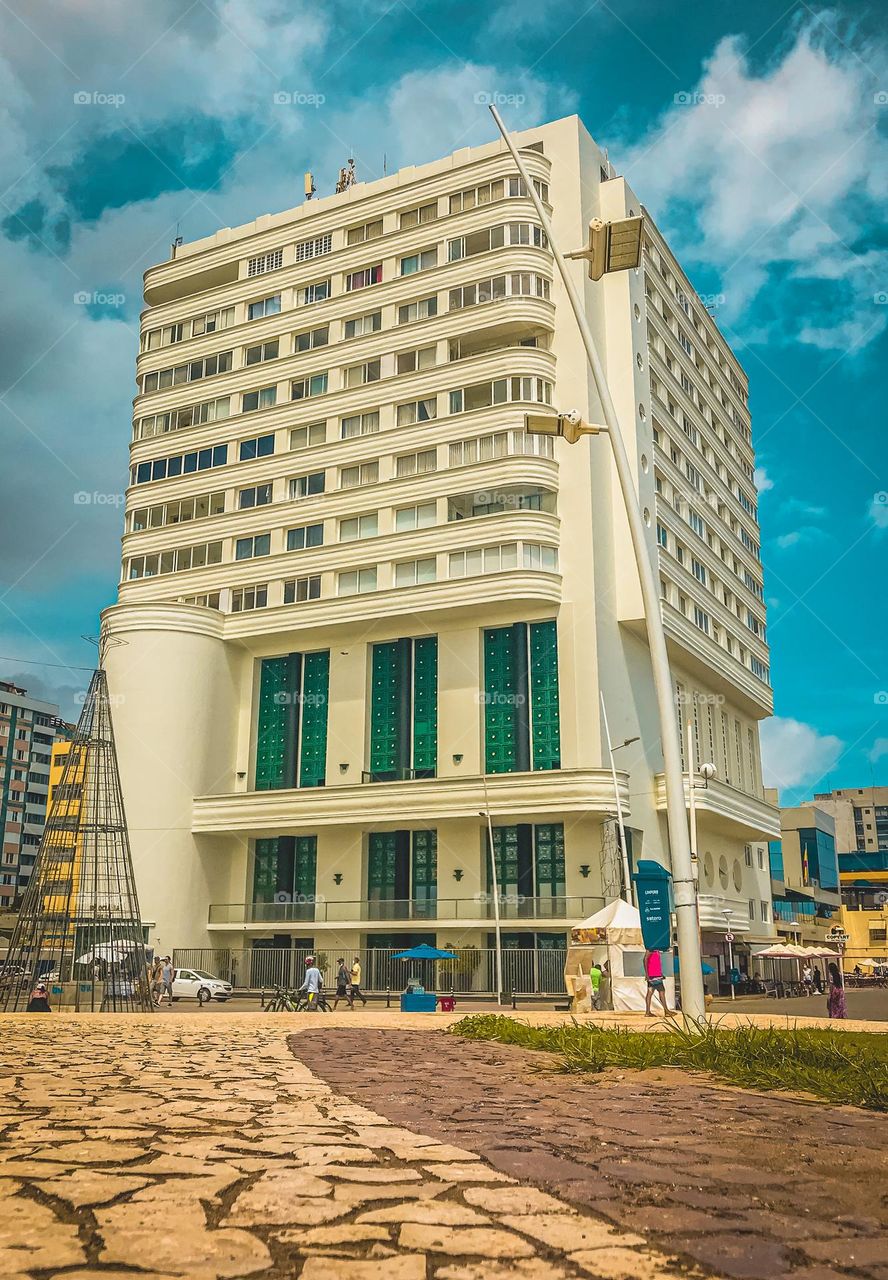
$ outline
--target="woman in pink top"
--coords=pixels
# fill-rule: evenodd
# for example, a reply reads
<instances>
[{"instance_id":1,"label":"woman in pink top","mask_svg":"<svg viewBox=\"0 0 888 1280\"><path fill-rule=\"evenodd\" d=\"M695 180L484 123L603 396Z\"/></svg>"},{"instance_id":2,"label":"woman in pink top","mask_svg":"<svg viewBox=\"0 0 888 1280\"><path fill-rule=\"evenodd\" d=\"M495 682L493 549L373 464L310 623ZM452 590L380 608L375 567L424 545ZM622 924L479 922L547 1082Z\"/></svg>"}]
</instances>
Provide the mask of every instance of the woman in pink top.
<instances>
[{"instance_id":1,"label":"woman in pink top","mask_svg":"<svg viewBox=\"0 0 888 1280\"><path fill-rule=\"evenodd\" d=\"M669 1015L670 1011L667 1005L665 995L665 984L663 973L661 952L654 950L646 950L644 958L644 969L647 983L646 998L646 1016L653 1016L651 1009L652 999L655 991L658 995L665 1015Z\"/></svg>"}]
</instances>

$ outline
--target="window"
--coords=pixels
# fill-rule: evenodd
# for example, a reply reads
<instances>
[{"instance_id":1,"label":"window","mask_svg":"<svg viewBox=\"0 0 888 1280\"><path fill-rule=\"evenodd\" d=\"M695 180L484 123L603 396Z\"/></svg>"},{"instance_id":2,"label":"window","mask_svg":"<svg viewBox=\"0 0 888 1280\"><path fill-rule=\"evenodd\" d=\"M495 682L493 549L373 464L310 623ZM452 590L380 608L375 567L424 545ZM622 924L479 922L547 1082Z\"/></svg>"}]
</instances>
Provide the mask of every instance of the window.
<instances>
[{"instance_id":1,"label":"window","mask_svg":"<svg viewBox=\"0 0 888 1280\"><path fill-rule=\"evenodd\" d=\"M248 509L271 503L272 499L272 483L267 483L240 490L238 497L238 509Z\"/></svg>"},{"instance_id":2,"label":"window","mask_svg":"<svg viewBox=\"0 0 888 1280\"><path fill-rule=\"evenodd\" d=\"M221 466L227 463L228 445L218 445L187 453L140 463L131 469L131 484L139 484L178 476Z\"/></svg>"},{"instance_id":3,"label":"window","mask_svg":"<svg viewBox=\"0 0 888 1280\"><path fill-rule=\"evenodd\" d=\"M381 363L378 358L364 363L348 367L344 371L344 384L348 388L364 385L380 380Z\"/></svg>"},{"instance_id":4,"label":"window","mask_svg":"<svg viewBox=\"0 0 888 1280\"><path fill-rule=\"evenodd\" d=\"M239 448L239 460L244 461L274 455L274 434L269 434L260 437L242 441Z\"/></svg>"},{"instance_id":5,"label":"window","mask_svg":"<svg viewBox=\"0 0 888 1280\"><path fill-rule=\"evenodd\" d=\"M669 545L669 537L667 529L658 522L656 527L657 539L658 544L667 549Z\"/></svg>"},{"instance_id":6,"label":"window","mask_svg":"<svg viewBox=\"0 0 888 1280\"><path fill-rule=\"evenodd\" d=\"M230 413L230 397L222 397L195 405L185 406L163 413L142 418L133 437L139 439L150 438L170 432L227 418Z\"/></svg>"},{"instance_id":7,"label":"window","mask_svg":"<svg viewBox=\"0 0 888 1280\"><path fill-rule=\"evenodd\" d=\"M695 489L701 493L704 491L703 480L699 471L691 463L686 463L686 473L689 480Z\"/></svg>"},{"instance_id":8,"label":"window","mask_svg":"<svg viewBox=\"0 0 888 1280\"><path fill-rule=\"evenodd\" d=\"M398 324L402 325L434 317L438 314L437 301L437 294L430 297L399 306L398 311Z\"/></svg>"},{"instance_id":9,"label":"window","mask_svg":"<svg viewBox=\"0 0 888 1280\"><path fill-rule=\"evenodd\" d=\"M299 400L312 397L326 393L328 388L328 372L325 371L291 382L291 400Z\"/></svg>"},{"instance_id":10,"label":"window","mask_svg":"<svg viewBox=\"0 0 888 1280\"><path fill-rule=\"evenodd\" d=\"M247 413L272 407L276 404L277 390L277 384L252 391L243 393L242 402L242 412Z\"/></svg>"},{"instance_id":11,"label":"window","mask_svg":"<svg viewBox=\"0 0 888 1280\"><path fill-rule=\"evenodd\" d=\"M231 612L249 611L267 606L267 583L244 588L233 589L231 595Z\"/></svg>"},{"instance_id":12,"label":"window","mask_svg":"<svg viewBox=\"0 0 888 1280\"><path fill-rule=\"evenodd\" d=\"M394 587L412 586L436 582L436 557L431 557L398 563L394 567Z\"/></svg>"},{"instance_id":13,"label":"window","mask_svg":"<svg viewBox=\"0 0 888 1280\"><path fill-rule=\"evenodd\" d=\"M168 368L144 375L142 390L147 393L199 380L229 371L232 367L232 351L227 351L203 357L178 366Z\"/></svg>"},{"instance_id":14,"label":"window","mask_svg":"<svg viewBox=\"0 0 888 1280\"><path fill-rule=\"evenodd\" d=\"M437 246L399 259L399 276L405 276L417 273L437 266L437 257L438 253Z\"/></svg>"},{"instance_id":15,"label":"window","mask_svg":"<svg viewBox=\"0 0 888 1280\"><path fill-rule=\"evenodd\" d=\"M449 309L454 310L469 307L511 296L534 296L548 300L550 296L550 283L546 278L533 273L524 272L493 277L449 291Z\"/></svg>"},{"instance_id":16,"label":"window","mask_svg":"<svg viewBox=\"0 0 888 1280\"><path fill-rule=\"evenodd\" d=\"M298 293L297 298L300 305L309 305L327 300L331 295L331 281L327 279L304 286Z\"/></svg>"},{"instance_id":17,"label":"window","mask_svg":"<svg viewBox=\"0 0 888 1280\"><path fill-rule=\"evenodd\" d=\"M174 344L192 337L202 336L234 325L235 307L228 307L160 328L146 331L142 334L141 350L146 351L155 350L161 347Z\"/></svg>"},{"instance_id":18,"label":"window","mask_svg":"<svg viewBox=\"0 0 888 1280\"><path fill-rule=\"evenodd\" d=\"M381 218L349 229L346 234L346 241L347 245L359 244L382 236L383 232L383 221Z\"/></svg>"},{"instance_id":19,"label":"window","mask_svg":"<svg viewBox=\"0 0 888 1280\"><path fill-rule=\"evenodd\" d=\"M237 539L235 543L235 560L243 560L265 556L270 554L270 534L263 534Z\"/></svg>"},{"instance_id":20,"label":"window","mask_svg":"<svg viewBox=\"0 0 888 1280\"><path fill-rule=\"evenodd\" d=\"M398 426L409 425L434 419L437 414L437 401L436 396L422 400L406 403L397 406L396 415L396 422Z\"/></svg>"},{"instance_id":21,"label":"window","mask_svg":"<svg viewBox=\"0 0 888 1280\"><path fill-rule=\"evenodd\" d=\"M468 577L491 573L495 573L518 568L518 550L516 542L451 553L449 559L449 577L454 578Z\"/></svg>"},{"instance_id":22,"label":"window","mask_svg":"<svg viewBox=\"0 0 888 1280\"><path fill-rule=\"evenodd\" d=\"M689 509L687 519L690 526L701 538L705 536L705 527L702 518L695 512Z\"/></svg>"},{"instance_id":23,"label":"window","mask_svg":"<svg viewBox=\"0 0 888 1280\"><path fill-rule=\"evenodd\" d=\"M225 509L225 491L221 491L134 510L130 515L130 532L142 531L146 529L187 522L223 513Z\"/></svg>"},{"instance_id":24,"label":"window","mask_svg":"<svg viewBox=\"0 0 888 1280\"><path fill-rule=\"evenodd\" d=\"M338 592L339 596L345 596L375 591L377 587L377 569L373 567L354 571L343 572L338 575Z\"/></svg>"},{"instance_id":25,"label":"window","mask_svg":"<svg viewBox=\"0 0 888 1280\"><path fill-rule=\"evenodd\" d=\"M290 447L292 451L325 443L326 439L326 422L319 422L293 429L290 434Z\"/></svg>"},{"instance_id":26,"label":"window","mask_svg":"<svg viewBox=\"0 0 888 1280\"><path fill-rule=\"evenodd\" d=\"M324 528L322 523L317 523L288 530L286 538L286 549L289 551L306 549L323 545L323 536Z\"/></svg>"},{"instance_id":27,"label":"window","mask_svg":"<svg viewBox=\"0 0 888 1280\"><path fill-rule=\"evenodd\" d=\"M436 200L424 204L416 208L401 212L399 219L399 230L405 230L437 220L438 216L438 204Z\"/></svg>"},{"instance_id":28,"label":"window","mask_svg":"<svg viewBox=\"0 0 888 1280\"><path fill-rule=\"evenodd\" d=\"M248 366L278 358L279 352L279 340L275 339L245 349L244 358L244 365Z\"/></svg>"},{"instance_id":29,"label":"window","mask_svg":"<svg viewBox=\"0 0 888 1280\"><path fill-rule=\"evenodd\" d=\"M702 631L708 635L711 630L711 620L708 613L695 604L694 609L694 624Z\"/></svg>"},{"instance_id":30,"label":"window","mask_svg":"<svg viewBox=\"0 0 888 1280\"><path fill-rule=\"evenodd\" d=\"M679 328L678 333L679 341L686 354L693 357L693 349L690 341L683 331Z\"/></svg>"},{"instance_id":31,"label":"window","mask_svg":"<svg viewBox=\"0 0 888 1280\"><path fill-rule=\"evenodd\" d=\"M382 279L382 267L380 263L368 268L355 271L346 275L346 292L352 292L380 283Z\"/></svg>"},{"instance_id":32,"label":"window","mask_svg":"<svg viewBox=\"0 0 888 1280\"><path fill-rule=\"evenodd\" d=\"M770 674L768 665L762 662L753 655L750 655L750 668L752 672L758 679L767 684L770 684Z\"/></svg>"},{"instance_id":33,"label":"window","mask_svg":"<svg viewBox=\"0 0 888 1280\"><path fill-rule=\"evenodd\" d=\"M340 473L340 488L349 488L378 483L378 461L374 461L357 465L341 468Z\"/></svg>"},{"instance_id":34,"label":"window","mask_svg":"<svg viewBox=\"0 0 888 1280\"><path fill-rule=\"evenodd\" d=\"M320 598L320 590L321 580L319 575L311 575L283 582L283 603L287 604L303 602Z\"/></svg>"},{"instance_id":35,"label":"window","mask_svg":"<svg viewBox=\"0 0 888 1280\"><path fill-rule=\"evenodd\" d=\"M706 570L704 565L692 556L691 561L693 576L704 585L706 584Z\"/></svg>"},{"instance_id":36,"label":"window","mask_svg":"<svg viewBox=\"0 0 888 1280\"><path fill-rule=\"evenodd\" d=\"M552 384L543 379L534 377L512 377L474 385L450 392L449 405L451 414L467 412L497 404L524 400L547 404L552 404Z\"/></svg>"},{"instance_id":37,"label":"window","mask_svg":"<svg viewBox=\"0 0 888 1280\"><path fill-rule=\"evenodd\" d=\"M289 483L289 496L292 500L323 493L325 489L325 472L320 471L291 479Z\"/></svg>"},{"instance_id":38,"label":"window","mask_svg":"<svg viewBox=\"0 0 888 1280\"><path fill-rule=\"evenodd\" d=\"M770 904L766 901L760 900L760 913L762 922L766 923L770 922L771 915L770 910Z\"/></svg>"},{"instance_id":39,"label":"window","mask_svg":"<svg viewBox=\"0 0 888 1280\"><path fill-rule=\"evenodd\" d=\"M436 363L436 346L432 345L420 349L397 353L396 358L396 374L406 374L434 367Z\"/></svg>"},{"instance_id":40,"label":"window","mask_svg":"<svg viewBox=\"0 0 888 1280\"><path fill-rule=\"evenodd\" d=\"M508 186L507 195L512 198L528 196L527 189L523 179L519 176L508 178ZM545 203L549 203L549 188L547 183L536 178L532 179L533 185L539 195L541 200Z\"/></svg>"},{"instance_id":41,"label":"window","mask_svg":"<svg viewBox=\"0 0 888 1280\"><path fill-rule=\"evenodd\" d=\"M326 782L327 712L329 701L329 650L304 653L289 653L261 660L257 717L255 786L257 790L321 786ZM275 893L285 889L312 896L315 891L316 837L283 836L255 842L254 900L271 901ZM294 602L287 589L296 589L296 583L284 583L285 604Z\"/></svg>"},{"instance_id":42,"label":"window","mask_svg":"<svg viewBox=\"0 0 888 1280\"><path fill-rule=\"evenodd\" d=\"M556 547L543 544L536 544L524 543L523 548L523 564L525 568L536 570L542 570L554 572L558 572L558 555Z\"/></svg>"},{"instance_id":43,"label":"window","mask_svg":"<svg viewBox=\"0 0 888 1280\"><path fill-rule=\"evenodd\" d=\"M342 519L339 524L339 541L349 541L372 537L376 537L378 533L378 517L376 512L364 515Z\"/></svg>"},{"instance_id":44,"label":"window","mask_svg":"<svg viewBox=\"0 0 888 1280\"><path fill-rule=\"evenodd\" d=\"M395 473L397 478L429 473L435 471L437 466L437 449L429 449L397 457Z\"/></svg>"},{"instance_id":45,"label":"window","mask_svg":"<svg viewBox=\"0 0 888 1280\"><path fill-rule=\"evenodd\" d=\"M745 865L750 868L753 866L752 848L747 843L744 847Z\"/></svg>"},{"instance_id":46,"label":"window","mask_svg":"<svg viewBox=\"0 0 888 1280\"><path fill-rule=\"evenodd\" d=\"M452 194L449 199L449 212L453 214L472 209L480 205L488 204L503 199L505 190L503 180L498 180L493 182Z\"/></svg>"},{"instance_id":47,"label":"window","mask_svg":"<svg viewBox=\"0 0 888 1280\"><path fill-rule=\"evenodd\" d=\"M325 326L295 335L294 342L294 352L298 353L328 345L329 339L329 326Z\"/></svg>"},{"instance_id":48,"label":"window","mask_svg":"<svg viewBox=\"0 0 888 1280\"><path fill-rule=\"evenodd\" d=\"M437 522L437 511L435 502L431 502L398 509L395 513L395 532L401 532L422 528L433 527Z\"/></svg>"},{"instance_id":49,"label":"window","mask_svg":"<svg viewBox=\"0 0 888 1280\"><path fill-rule=\"evenodd\" d=\"M372 781L386 781L416 776L435 777L437 758L437 636L425 636L414 638L404 637L397 640L371 645L370 723L368 767Z\"/></svg>"},{"instance_id":50,"label":"window","mask_svg":"<svg viewBox=\"0 0 888 1280\"><path fill-rule=\"evenodd\" d=\"M452 262L497 248L502 247L505 242L505 225L499 225L494 227L486 228L452 240L448 241L448 261Z\"/></svg>"},{"instance_id":51,"label":"window","mask_svg":"<svg viewBox=\"0 0 888 1280\"><path fill-rule=\"evenodd\" d=\"M248 304L247 309L247 317L249 321L280 313L281 309L281 294L276 294Z\"/></svg>"},{"instance_id":52,"label":"window","mask_svg":"<svg viewBox=\"0 0 888 1280\"><path fill-rule=\"evenodd\" d=\"M332 235L328 233L315 238L297 243L295 247L295 261L299 262L308 260L330 253L332 246Z\"/></svg>"},{"instance_id":53,"label":"window","mask_svg":"<svg viewBox=\"0 0 888 1280\"><path fill-rule=\"evenodd\" d=\"M520 430L498 432L453 442L449 446L449 466L453 468L513 455L554 458L554 442L552 437L531 434Z\"/></svg>"},{"instance_id":54,"label":"window","mask_svg":"<svg viewBox=\"0 0 888 1280\"><path fill-rule=\"evenodd\" d=\"M127 576L130 580L145 578L202 567L222 562L222 541L216 541L143 556L134 557L129 560Z\"/></svg>"},{"instance_id":55,"label":"window","mask_svg":"<svg viewBox=\"0 0 888 1280\"><path fill-rule=\"evenodd\" d=\"M364 413L352 415L341 419L340 428L340 434L343 439L369 434L373 434L379 432L379 410L372 410Z\"/></svg>"},{"instance_id":56,"label":"window","mask_svg":"<svg viewBox=\"0 0 888 1280\"><path fill-rule=\"evenodd\" d=\"M367 335L379 331L381 327L381 311L377 311L357 317L353 317L345 321L343 334L344 340Z\"/></svg>"},{"instance_id":57,"label":"window","mask_svg":"<svg viewBox=\"0 0 888 1280\"><path fill-rule=\"evenodd\" d=\"M283 250L279 248L264 254L248 259L248 268L247 273L248 277L258 276L280 268L283 260Z\"/></svg>"},{"instance_id":58,"label":"window","mask_svg":"<svg viewBox=\"0 0 888 1280\"><path fill-rule=\"evenodd\" d=\"M495 773L560 769L560 738L557 629L555 621L531 623L484 630L484 771Z\"/></svg>"}]
</instances>

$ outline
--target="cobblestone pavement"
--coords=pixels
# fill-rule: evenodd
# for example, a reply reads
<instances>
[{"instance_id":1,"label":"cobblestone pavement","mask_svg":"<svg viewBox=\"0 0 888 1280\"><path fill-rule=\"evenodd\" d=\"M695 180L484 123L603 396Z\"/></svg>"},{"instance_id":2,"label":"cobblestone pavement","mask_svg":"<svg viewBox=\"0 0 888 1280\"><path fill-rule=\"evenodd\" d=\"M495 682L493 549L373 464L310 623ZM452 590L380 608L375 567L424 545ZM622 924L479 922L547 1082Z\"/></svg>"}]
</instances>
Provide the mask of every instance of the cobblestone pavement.
<instances>
[{"instance_id":1,"label":"cobblestone pavement","mask_svg":"<svg viewBox=\"0 0 888 1280\"><path fill-rule=\"evenodd\" d=\"M326 1085L301 1060L301 1035L291 1053L286 1035L305 1020L284 1015L217 1015L203 1020L174 1014L165 1016L8 1016L0 1019L3 1089L0 1099L0 1275L6 1280L86 1280L175 1280L179 1277L300 1277L304 1280L535 1280L589 1276L607 1280L654 1280L688 1273L686 1267L636 1231L609 1224L591 1208L543 1191L521 1172L513 1174L480 1160L471 1146L438 1139L413 1122L408 1128L345 1096L355 1090ZM340 1016L327 1025L340 1028L319 1055L323 1065L345 1061L360 1075L353 1049L368 1032ZM428 1069L424 1035L411 1032L398 1067L401 1082L413 1077L415 1051ZM460 1050L451 1041L435 1069ZM388 1091L401 1087L389 1076Z\"/></svg>"},{"instance_id":2,"label":"cobblestone pavement","mask_svg":"<svg viewBox=\"0 0 888 1280\"><path fill-rule=\"evenodd\" d=\"M500 1171L600 1215L623 1231L641 1232L666 1254L676 1254L714 1274L759 1280L833 1280L853 1276L888 1280L888 1234L884 1226L888 1171L884 1116L855 1109L734 1088L679 1072L608 1072L598 1076L567 1076L547 1070L554 1059L513 1046L458 1040L439 1031L357 1028L346 1034L323 1023L292 1038L294 1052L339 1094L376 1110L392 1122L468 1149Z\"/></svg>"}]
</instances>

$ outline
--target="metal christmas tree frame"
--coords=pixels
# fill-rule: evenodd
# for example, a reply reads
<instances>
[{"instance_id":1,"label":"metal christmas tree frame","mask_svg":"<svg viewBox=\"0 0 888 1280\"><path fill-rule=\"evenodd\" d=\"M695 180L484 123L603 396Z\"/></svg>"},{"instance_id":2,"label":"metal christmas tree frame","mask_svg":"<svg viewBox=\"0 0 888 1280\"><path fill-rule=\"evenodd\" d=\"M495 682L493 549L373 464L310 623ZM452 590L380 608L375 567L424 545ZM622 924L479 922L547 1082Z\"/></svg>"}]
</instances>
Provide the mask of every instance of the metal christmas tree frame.
<instances>
[{"instance_id":1,"label":"metal christmas tree frame","mask_svg":"<svg viewBox=\"0 0 888 1280\"><path fill-rule=\"evenodd\" d=\"M0 979L0 1010L24 1011L35 983L45 982L51 1008L87 1011L148 1012L153 1008L147 972L144 934L139 910L117 761L106 675L101 666L94 672L58 785L54 790L41 843Z\"/></svg>"}]
</instances>

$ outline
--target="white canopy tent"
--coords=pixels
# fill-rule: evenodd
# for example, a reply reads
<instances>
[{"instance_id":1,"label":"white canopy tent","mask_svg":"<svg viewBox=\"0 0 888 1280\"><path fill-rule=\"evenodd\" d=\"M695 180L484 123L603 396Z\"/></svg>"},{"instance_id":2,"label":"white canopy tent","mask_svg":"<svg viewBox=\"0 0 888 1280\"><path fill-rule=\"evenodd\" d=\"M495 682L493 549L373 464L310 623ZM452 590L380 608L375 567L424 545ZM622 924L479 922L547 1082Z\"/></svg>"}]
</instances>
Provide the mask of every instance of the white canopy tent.
<instances>
[{"instance_id":1,"label":"white canopy tent","mask_svg":"<svg viewBox=\"0 0 888 1280\"><path fill-rule=\"evenodd\" d=\"M619 897L573 928L565 965L565 982L574 999L575 1012L588 1012L588 972L593 959L605 970L603 994L609 1007L622 1011L641 1011L645 1010L646 982L643 966L644 947L639 909ZM667 1003L671 1009L675 1007L675 983L671 971L671 955L664 956L664 973Z\"/></svg>"}]
</instances>

